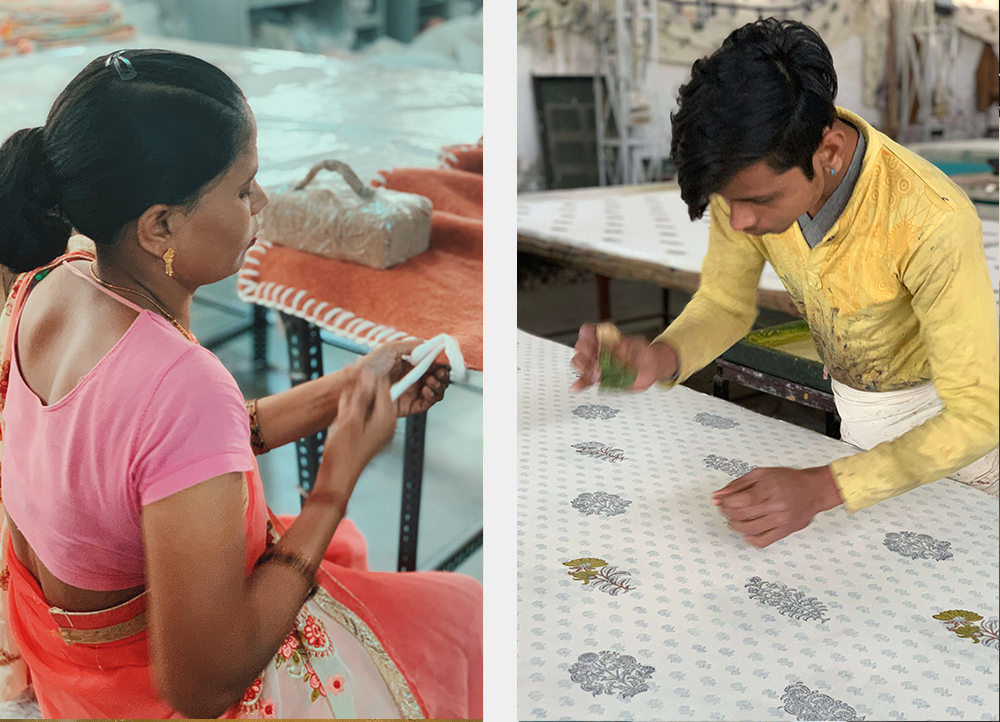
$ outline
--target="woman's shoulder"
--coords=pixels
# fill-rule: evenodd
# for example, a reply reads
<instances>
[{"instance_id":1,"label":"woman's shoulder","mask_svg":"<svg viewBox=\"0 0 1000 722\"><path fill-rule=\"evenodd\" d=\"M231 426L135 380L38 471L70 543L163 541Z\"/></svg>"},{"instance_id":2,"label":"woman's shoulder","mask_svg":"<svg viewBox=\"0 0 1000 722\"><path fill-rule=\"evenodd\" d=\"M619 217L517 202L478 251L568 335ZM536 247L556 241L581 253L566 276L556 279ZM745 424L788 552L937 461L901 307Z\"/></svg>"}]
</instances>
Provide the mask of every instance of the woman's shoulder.
<instances>
[{"instance_id":1,"label":"woman's shoulder","mask_svg":"<svg viewBox=\"0 0 1000 722\"><path fill-rule=\"evenodd\" d=\"M149 330L143 335L156 338L160 345L160 353L153 353L151 360L159 366L158 392L162 393L165 385L173 392L184 390L189 394L205 394L209 396L241 394L239 387L233 376L216 355L209 350L184 338L174 328ZM139 353L147 353L148 349L142 348Z\"/></svg>"}]
</instances>

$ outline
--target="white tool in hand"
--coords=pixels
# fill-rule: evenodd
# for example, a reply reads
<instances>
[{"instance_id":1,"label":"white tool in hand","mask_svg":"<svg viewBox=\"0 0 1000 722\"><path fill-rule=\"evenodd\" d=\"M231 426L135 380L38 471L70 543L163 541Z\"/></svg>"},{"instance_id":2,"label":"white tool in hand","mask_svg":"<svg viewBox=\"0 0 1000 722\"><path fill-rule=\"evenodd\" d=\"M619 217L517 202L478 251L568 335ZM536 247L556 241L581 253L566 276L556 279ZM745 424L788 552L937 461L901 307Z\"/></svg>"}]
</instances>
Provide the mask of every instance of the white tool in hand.
<instances>
[{"instance_id":1,"label":"white tool in hand","mask_svg":"<svg viewBox=\"0 0 1000 722\"><path fill-rule=\"evenodd\" d=\"M391 387L390 395L393 402L397 401L404 392L424 375L438 356L444 352L451 367L450 375L451 379L460 382L465 381L466 371L464 360L457 342L449 336L442 334L419 345L410 355L403 358L414 367L400 380Z\"/></svg>"}]
</instances>

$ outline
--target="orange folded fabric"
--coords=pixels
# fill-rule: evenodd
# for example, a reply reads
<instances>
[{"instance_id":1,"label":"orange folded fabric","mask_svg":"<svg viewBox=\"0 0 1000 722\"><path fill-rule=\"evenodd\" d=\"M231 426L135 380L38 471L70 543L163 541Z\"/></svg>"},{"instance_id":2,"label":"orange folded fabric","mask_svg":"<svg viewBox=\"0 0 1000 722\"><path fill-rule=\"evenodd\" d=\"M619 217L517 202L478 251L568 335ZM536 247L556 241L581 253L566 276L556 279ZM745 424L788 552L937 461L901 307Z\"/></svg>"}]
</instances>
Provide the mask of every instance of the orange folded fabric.
<instances>
[{"instance_id":1,"label":"orange folded fabric","mask_svg":"<svg viewBox=\"0 0 1000 722\"><path fill-rule=\"evenodd\" d=\"M378 270L282 247L263 240L251 248L238 278L238 293L243 300L278 309L307 320L339 336L372 348L389 341L412 337L426 340L444 332L459 342L468 369L483 370L483 271L482 174L454 169L407 169L383 172L384 180L378 184L397 191L412 192L430 198L434 206L430 250L388 270Z\"/></svg>"},{"instance_id":2,"label":"orange folded fabric","mask_svg":"<svg viewBox=\"0 0 1000 722\"><path fill-rule=\"evenodd\" d=\"M483 174L483 149L482 138L477 145L463 144L444 148L444 166L459 170Z\"/></svg>"}]
</instances>

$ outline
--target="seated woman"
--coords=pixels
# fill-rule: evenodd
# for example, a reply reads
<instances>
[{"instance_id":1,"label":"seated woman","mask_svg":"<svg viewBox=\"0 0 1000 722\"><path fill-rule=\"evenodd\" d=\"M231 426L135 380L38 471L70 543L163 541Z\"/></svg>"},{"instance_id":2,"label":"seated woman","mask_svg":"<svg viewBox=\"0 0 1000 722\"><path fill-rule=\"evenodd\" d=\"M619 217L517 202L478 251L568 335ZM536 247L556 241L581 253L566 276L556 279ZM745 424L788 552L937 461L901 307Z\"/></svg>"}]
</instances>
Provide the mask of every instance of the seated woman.
<instances>
[{"instance_id":1,"label":"seated woman","mask_svg":"<svg viewBox=\"0 0 1000 722\"><path fill-rule=\"evenodd\" d=\"M3 420L2 492L10 534L4 538L9 626L28 666L43 715L56 718L261 717L482 717L482 588L470 578L448 573L374 573L367 571L362 539L343 517L359 473L391 438L397 416L425 410L441 398L448 383L448 367L437 365L394 405L388 387L410 367L402 359L416 344L392 343L336 373L246 405L235 381L215 356L200 346L188 329L192 297L197 288L235 274L255 236L266 197L257 183L256 122L240 90L222 71L194 57L158 50L132 50L96 59L58 97L43 127L15 132L0 148L0 263L22 273L8 299L0 397ZM268 513L253 455L325 429L330 428L315 485L297 518L287 524ZM97 255L64 252L73 229L95 241Z\"/></svg>"}]
</instances>

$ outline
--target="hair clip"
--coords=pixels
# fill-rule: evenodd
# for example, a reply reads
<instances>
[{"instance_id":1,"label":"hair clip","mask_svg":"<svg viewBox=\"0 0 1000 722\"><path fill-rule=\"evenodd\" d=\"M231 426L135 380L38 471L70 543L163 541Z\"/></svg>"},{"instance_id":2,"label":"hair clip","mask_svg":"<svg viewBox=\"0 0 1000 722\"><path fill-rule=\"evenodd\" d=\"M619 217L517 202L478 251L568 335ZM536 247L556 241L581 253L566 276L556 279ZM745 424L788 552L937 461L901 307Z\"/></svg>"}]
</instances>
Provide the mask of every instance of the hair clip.
<instances>
[{"instance_id":1,"label":"hair clip","mask_svg":"<svg viewBox=\"0 0 1000 722\"><path fill-rule=\"evenodd\" d=\"M124 51L117 51L107 57L105 65L107 67L113 64L121 79L128 80L135 78L137 74L134 68L128 59L124 57Z\"/></svg>"}]
</instances>

